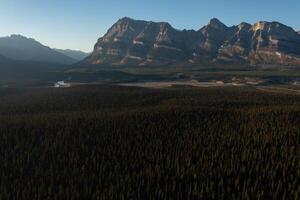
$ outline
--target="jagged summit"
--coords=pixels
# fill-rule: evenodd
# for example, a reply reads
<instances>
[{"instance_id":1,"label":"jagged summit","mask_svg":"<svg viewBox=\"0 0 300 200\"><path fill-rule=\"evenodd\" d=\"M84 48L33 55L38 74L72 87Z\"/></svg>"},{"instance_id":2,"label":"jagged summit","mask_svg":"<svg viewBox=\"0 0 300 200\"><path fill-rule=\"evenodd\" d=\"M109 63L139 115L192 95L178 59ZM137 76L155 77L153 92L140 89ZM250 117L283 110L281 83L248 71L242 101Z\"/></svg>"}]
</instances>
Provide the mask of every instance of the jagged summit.
<instances>
[{"instance_id":1,"label":"jagged summit","mask_svg":"<svg viewBox=\"0 0 300 200\"><path fill-rule=\"evenodd\" d=\"M244 22L242 22L238 25L239 29L248 28L246 27L251 27L252 25L248 23Z\"/></svg>"},{"instance_id":2,"label":"jagged summit","mask_svg":"<svg viewBox=\"0 0 300 200\"><path fill-rule=\"evenodd\" d=\"M136 21L136 20L126 16L120 19L118 20L123 21Z\"/></svg>"},{"instance_id":3,"label":"jagged summit","mask_svg":"<svg viewBox=\"0 0 300 200\"><path fill-rule=\"evenodd\" d=\"M17 46L26 45L42 45L34 39L33 38L29 38L19 34L12 34L12 35L0 38L0 46L9 45Z\"/></svg>"},{"instance_id":4,"label":"jagged summit","mask_svg":"<svg viewBox=\"0 0 300 200\"><path fill-rule=\"evenodd\" d=\"M197 31L191 30L176 30L168 23L136 20L126 17L121 19L111 27L105 35L99 39L95 46L93 53L83 62L87 64L129 65L142 65L146 66L159 65L164 65L178 63L232 63L258 65L263 64L286 65L300 65L300 35L295 32L292 28L278 22L269 22L261 21L251 25L244 22L236 26L228 27L219 20L215 18L211 19L207 25Z\"/></svg>"},{"instance_id":5,"label":"jagged summit","mask_svg":"<svg viewBox=\"0 0 300 200\"><path fill-rule=\"evenodd\" d=\"M213 18L209 21L208 26L211 26L218 29L223 29L228 27L218 19L217 18Z\"/></svg>"},{"instance_id":6,"label":"jagged summit","mask_svg":"<svg viewBox=\"0 0 300 200\"><path fill-rule=\"evenodd\" d=\"M25 36L18 34L11 34L10 36L6 36L6 38L12 38L17 39L15 38L22 39L29 39L33 40L35 39L25 37Z\"/></svg>"}]
</instances>

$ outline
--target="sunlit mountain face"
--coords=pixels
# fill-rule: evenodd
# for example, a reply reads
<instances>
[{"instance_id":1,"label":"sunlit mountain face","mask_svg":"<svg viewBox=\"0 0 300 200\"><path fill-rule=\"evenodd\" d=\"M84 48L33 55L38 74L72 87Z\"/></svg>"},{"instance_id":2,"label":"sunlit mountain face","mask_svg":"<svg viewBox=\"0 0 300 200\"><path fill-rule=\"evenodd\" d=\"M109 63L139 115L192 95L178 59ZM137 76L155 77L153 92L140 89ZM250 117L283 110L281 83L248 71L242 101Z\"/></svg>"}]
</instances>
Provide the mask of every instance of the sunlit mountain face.
<instances>
[{"instance_id":1,"label":"sunlit mountain face","mask_svg":"<svg viewBox=\"0 0 300 200\"><path fill-rule=\"evenodd\" d=\"M125 65L150 66L154 65L159 66L180 63L192 64L207 63L218 63L245 64L258 65L263 64L286 65L300 66L300 35L291 28L278 22L267 22L261 21L251 25L246 23L242 23L236 26L228 27L218 20L214 18L205 26L198 30L176 30L169 24L164 22L159 23L148 21L136 20L126 17L121 19L111 27L108 31L96 44L93 53L82 63L95 64Z\"/></svg>"}]
</instances>

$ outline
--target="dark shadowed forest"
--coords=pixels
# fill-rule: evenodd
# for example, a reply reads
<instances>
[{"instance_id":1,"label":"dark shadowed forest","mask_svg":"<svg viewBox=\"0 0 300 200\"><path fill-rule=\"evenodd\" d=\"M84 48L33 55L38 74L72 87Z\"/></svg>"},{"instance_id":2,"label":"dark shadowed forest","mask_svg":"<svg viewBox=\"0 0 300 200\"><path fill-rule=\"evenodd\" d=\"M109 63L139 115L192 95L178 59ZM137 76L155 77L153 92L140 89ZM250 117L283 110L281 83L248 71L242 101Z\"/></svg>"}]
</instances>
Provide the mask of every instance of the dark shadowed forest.
<instances>
[{"instance_id":1,"label":"dark shadowed forest","mask_svg":"<svg viewBox=\"0 0 300 200\"><path fill-rule=\"evenodd\" d=\"M186 87L179 87L167 89L144 89L140 88L104 85L100 86L82 86L58 89L0 89L0 199L134 199L300 199L300 95L274 93L261 91L251 87L198 88Z\"/></svg>"}]
</instances>

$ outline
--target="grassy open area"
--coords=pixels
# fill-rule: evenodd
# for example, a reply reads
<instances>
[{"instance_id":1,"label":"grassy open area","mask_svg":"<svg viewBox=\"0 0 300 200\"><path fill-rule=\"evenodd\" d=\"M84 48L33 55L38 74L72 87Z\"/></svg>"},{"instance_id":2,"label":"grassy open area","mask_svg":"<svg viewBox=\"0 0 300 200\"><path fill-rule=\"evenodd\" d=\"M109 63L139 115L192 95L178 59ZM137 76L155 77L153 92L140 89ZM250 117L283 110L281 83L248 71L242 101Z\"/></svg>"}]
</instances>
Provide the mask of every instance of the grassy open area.
<instances>
[{"instance_id":1,"label":"grassy open area","mask_svg":"<svg viewBox=\"0 0 300 200\"><path fill-rule=\"evenodd\" d=\"M72 66L38 66L30 67L30 65L19 70L14 70L18 72L18 73L12 71L8 73L0 73L0 88L5 87L46 87L53 86L55 82L63 80L67 82L84 83L127 83L151 81L179 81L196 80L201 82L210 81L217 81L232 82L233 79L239 79L242 83L246 79L252 79L264 85L283 84L290 85L297 80L299 83L300 70L295 68L279 67L267 68L263 68L244 66L204 66L206 65L189 66L181 65L157 67L153 66L149 67L111 66L88 66L84 67Z\"/></svg>"}]
</instances>

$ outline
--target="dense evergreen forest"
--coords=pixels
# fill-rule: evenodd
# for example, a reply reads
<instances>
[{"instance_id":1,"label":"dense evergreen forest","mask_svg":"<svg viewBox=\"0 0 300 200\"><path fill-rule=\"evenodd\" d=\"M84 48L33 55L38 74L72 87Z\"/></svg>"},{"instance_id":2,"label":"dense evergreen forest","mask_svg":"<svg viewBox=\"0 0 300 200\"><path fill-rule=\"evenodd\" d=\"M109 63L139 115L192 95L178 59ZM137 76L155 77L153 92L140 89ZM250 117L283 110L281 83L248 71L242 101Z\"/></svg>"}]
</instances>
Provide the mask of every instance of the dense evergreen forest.
<instances>
[{"instance_id":1,"label":"dense evergreen forest","mask_svg":"<svg viewBox=\"0 0 300 200\"><path fill-rule=\"evenodd\" d=\"M181 87L166 89L148 89L100 85L55 89L0 89L0 200L17 199L194 199L300 199L300 95L263 92L251 87L195 88Z\"/></svg>"}]
</instances>

